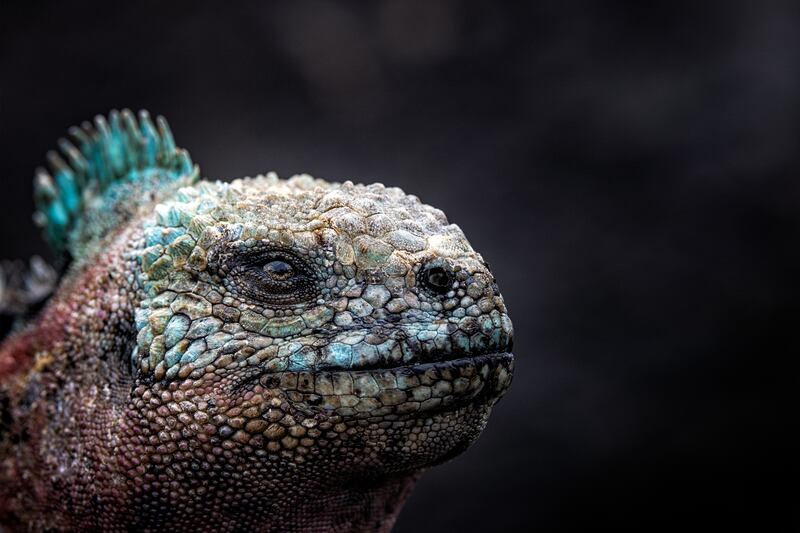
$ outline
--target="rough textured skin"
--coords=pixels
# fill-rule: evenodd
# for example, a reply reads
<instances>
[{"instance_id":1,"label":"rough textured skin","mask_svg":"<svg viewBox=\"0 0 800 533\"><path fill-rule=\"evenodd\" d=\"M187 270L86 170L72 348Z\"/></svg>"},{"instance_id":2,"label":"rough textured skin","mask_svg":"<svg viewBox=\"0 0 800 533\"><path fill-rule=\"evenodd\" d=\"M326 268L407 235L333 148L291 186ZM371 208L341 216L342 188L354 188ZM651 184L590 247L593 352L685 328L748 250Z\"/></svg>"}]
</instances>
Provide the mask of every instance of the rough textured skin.
<instances>
[{"instance_id":1,"label":"rough textured skin","mask_svg":"<svg viewBox=\"0 0 800 533\"><path fill-rule=\"evenodd\" d=\"M43 312L0 346L0 523L12 530L326 531L388 531L422 470L465 451L485 427L491 409L509 385L513 368L511 322L488 265L444 214L396 188L330 183L305 176L282 180L273 175L224 183L196 181L197 170L174 144L164 122L154 129L145 114L138 123L127 112L83 127L81 147L61 146L71 163L52 160L54 178L40 172L38 186L39 220L56 250L63 250L71 266Z\"/></svg>"}]
</instances>

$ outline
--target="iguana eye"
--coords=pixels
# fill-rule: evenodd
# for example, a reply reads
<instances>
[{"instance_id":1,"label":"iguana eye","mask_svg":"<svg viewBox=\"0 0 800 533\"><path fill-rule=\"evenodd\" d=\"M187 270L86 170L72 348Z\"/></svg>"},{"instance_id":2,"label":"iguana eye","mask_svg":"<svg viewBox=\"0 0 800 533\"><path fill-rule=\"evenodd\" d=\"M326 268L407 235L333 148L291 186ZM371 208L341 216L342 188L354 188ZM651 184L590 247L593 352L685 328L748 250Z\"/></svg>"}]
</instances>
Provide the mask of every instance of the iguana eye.
<instances>
[{"instance_id":1,"label":"iguana eye","mask_svg":"<svg viewBox=\"0 0 800 533\"><path fill-rule=\"evenodd\" d=\"M291 278L294 274L294 268L287 262L279 260L274 260L265 264L263 268L266 273L273 279L277 281L285 281Z\"/></svg>"},{"instance_id":2,"label":"iguana eye","mask_svg":"<svg viewBox=\"0 0 800 533\"><path fill-rule=\"evenodd\" d=\"M230 267L225 277L225 284L231 291L266 305L281 306L300 304L314 299L316 295L317 278L314 268L301 258L286 250L256 250L232 257Z\"/></svg>"}]
</instances>

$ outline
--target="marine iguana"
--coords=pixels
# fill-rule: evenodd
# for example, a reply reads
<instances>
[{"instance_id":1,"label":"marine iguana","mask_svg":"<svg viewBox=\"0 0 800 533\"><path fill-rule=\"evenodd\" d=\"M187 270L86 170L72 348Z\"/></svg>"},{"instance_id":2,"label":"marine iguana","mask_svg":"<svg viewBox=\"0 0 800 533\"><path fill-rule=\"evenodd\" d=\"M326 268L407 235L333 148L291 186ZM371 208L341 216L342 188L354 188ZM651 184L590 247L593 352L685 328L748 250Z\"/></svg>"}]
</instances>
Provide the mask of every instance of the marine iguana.
<instances>
[{"instance_id":1,"label":"marine iguana","mask_svg":"<svg viewBox=\"0 0 800 533\"><path fill-rule=\"evenodd\" d=\"M8 530L335 531L389 531L422 470L462 453L484 429L491 410L510 384L513 368L512 325L489 266L441 211L396 188L324 181L303 175L281 180L274 174L225 182L201 180L187 152L177 147L164 119L117 111L76 128L48 156L50 171L38 170L35 179L36 220L64 265L62 280L44 308L0 345L0 525Z\"/></svg>"}]
</instances>

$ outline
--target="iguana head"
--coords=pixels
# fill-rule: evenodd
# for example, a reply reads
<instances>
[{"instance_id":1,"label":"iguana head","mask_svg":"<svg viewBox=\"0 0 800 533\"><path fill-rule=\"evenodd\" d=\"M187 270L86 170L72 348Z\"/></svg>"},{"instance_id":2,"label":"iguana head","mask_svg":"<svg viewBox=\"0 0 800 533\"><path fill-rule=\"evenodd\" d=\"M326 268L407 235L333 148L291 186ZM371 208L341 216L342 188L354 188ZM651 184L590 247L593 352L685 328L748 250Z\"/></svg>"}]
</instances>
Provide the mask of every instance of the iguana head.
<instances>
[{"instance_id":1,"label":"iguana head","mask_svg":"<svg viewBox=\"0 0 800 533\"><path fill-rule=\"evenodd\" d=\"M512 325L490 267L442 212L399 190L379 184L332 183L300 175L284 181L273 174L225 183L184 179L192 165L183 163L184 172L171 175L142 166L135 181L127 170L118 188L92 192L95 205L115 213L106 229L98 220L63 225L50 232L73 235L67 247L79 251L72 255L105 254L127 299L118 312L127 315L115 332L130 379L129 394L113 431L121 474L155 503L163 493L173 494L179 506L202 494L234 492L252 504L303 479L331 485L413 472L461 453L485 427L491 408L509 386L512 372ZM175 150L165 131L156 137L153 161L165 160L164 150ZM125 139L122 152L131 151L132 127L116 126Z\"/></svg>"},{"instance_id":2,"label":"iguana head","mask_svg":"<svg viewBox=\"0 0 800 533\"><path fill-rule=\"evenodd\" d=\"M283 181L273 175L224 183L203 183L179 190L142 221L144 242L138 252L141 281L147 295L136 310L137 345L131 356L142 394L173 390L190 392L196 408L214 418L204 430L212 443L227 443L240 454L272 453L297 463L326 456L340 468L385 472L424 466L465 448L485 426L488 410L507 387L510 377L512 328L494 279L484 260L471 247L458 226L449 224L442 212L397 189L376 185L332 184L305 176Z\"/></svg>"}]
</instances>

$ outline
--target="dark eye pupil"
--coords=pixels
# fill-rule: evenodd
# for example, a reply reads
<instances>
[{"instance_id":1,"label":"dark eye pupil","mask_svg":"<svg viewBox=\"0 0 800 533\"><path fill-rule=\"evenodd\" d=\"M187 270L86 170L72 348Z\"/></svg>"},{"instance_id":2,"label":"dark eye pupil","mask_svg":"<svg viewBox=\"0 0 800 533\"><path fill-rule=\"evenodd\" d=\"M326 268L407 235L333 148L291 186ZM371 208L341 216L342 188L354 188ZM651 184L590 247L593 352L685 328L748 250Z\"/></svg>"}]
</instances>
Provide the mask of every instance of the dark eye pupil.
<instances>
[{"instance_id":1,"label":"dark eye pupil","mask_svg":"<svg viewBox=\"0 0 800 533\"><path fill-rule=\"evenodd\" d=\"M272 278L276 280L286 280L290 278L294 275L294 271L291 265L285 261L275 260L264 265L264 271Z\"/></svg>"},{"instance_id":2,"label":"dark eye pupil","mask_svg":"<svg viewBox=\"0 0 800 533\"><path fill-rule=\"evenodd\" d=\"M439 292L446 292L451 288L452 280L450 273L442 267L432 267L426 271L426 280L428 285L435 290Z\"/></svg>"}]
</instances>

